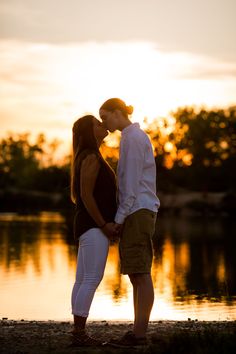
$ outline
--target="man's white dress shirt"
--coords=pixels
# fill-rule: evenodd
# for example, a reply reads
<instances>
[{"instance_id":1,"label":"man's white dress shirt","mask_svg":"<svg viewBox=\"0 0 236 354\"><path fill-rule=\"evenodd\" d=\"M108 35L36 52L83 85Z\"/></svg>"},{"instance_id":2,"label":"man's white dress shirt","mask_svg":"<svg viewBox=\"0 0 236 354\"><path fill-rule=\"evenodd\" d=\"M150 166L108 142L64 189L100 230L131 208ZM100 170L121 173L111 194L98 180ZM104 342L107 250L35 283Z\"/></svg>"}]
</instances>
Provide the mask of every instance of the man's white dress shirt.
<instances>
[{"instance_id":1,"label":"man's white dress shirt","mask_svg":"<svg viewBox=\"0 0 236 354\"><path fill-rule=\"evenodd\" d=\"M118 194L119 206L115 218L115 222L122 225L126 217L138 210L144 208L152 211L157 212L160 205L159 199L156 194L156 165L150 140L146 133L141 130L138 123L133 123L122 130L120 146L120 155L118 165Z\"/></svg>"}]
</instances>

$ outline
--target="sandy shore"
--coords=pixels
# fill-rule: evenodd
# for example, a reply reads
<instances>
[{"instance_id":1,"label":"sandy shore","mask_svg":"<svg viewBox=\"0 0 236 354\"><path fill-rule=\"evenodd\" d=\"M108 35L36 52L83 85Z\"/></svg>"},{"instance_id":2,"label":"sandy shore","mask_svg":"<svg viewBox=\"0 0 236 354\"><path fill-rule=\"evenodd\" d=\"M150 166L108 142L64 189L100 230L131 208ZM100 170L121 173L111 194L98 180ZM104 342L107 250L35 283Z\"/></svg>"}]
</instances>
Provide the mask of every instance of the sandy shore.
<instances>
[{"instance_id":1,"label":"sandy shore","mask_svg":"<svg viewBox=\"0 0 236 354\"><path fill-rule=\"evenodd\" d=\"M190 354L195 353L216 353L227 354L232 352L236 353L236 321L214 321L210 322L204 321L156 321L150 323L148 331L148 344L145 348L133 349L119 349L108 346L101 348L78 348L70 347L72 322L40 321L16 321L5 319L0 321L0 353L10 354L47 353L132 353L159 353L163 354L182 353ZM126 331L132 329L132 323L124 322L90 321L88 324L88 332L95 337L106 341L112 338L118 338L123 335Z\"/></svg>"}]
</instances>

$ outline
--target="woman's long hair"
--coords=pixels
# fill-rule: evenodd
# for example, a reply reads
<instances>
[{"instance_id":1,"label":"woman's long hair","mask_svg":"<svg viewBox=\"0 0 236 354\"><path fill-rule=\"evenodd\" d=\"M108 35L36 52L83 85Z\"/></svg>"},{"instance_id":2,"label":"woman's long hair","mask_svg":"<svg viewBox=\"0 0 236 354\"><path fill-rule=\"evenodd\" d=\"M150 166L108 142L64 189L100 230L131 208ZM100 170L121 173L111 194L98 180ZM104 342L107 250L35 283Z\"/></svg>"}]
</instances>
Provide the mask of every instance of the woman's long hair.
<instances>
[{"instance_id":1,"label":"woman's long hair","mask_svg":"<svg viewBox=\"0 0 236 354\"><path fill-rule=\"evenodd\" d=\"M95 151L100 154L98 146L94 135L93 128L93 120L97 118L91 115L87 115L80 118L74 123L72 131L72 143L73 149L72 153L71 174L71 199L73 203L76 203L79 191L79 171L81 162L81 158L82 154L85 150L91 150Z\"/></svg>"}]
</instances>

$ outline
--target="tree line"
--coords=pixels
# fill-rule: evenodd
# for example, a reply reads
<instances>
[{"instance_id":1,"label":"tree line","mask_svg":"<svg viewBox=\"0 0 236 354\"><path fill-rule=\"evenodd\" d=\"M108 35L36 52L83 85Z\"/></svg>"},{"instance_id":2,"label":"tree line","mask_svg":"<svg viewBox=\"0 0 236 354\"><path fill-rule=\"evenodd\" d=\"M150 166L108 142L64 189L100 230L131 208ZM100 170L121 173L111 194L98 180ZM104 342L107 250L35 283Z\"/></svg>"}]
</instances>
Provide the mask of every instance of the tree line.
<instances>
[{"instance_id":1,"label":"tree line","mask_svg":"<svg viewBox=\"0 0 236 354\"><path fill-rule=\"evenodd\" d=\"M224 192L235 193L236 167L236 106L225 109L219 109L209 110L202 108L186 107L180 108L173 112L167 117L159 118L146 125L145 129L152 141L157 168L157 188L163 192L174 193L181 189L204 192ZM45 136L40 133L33 143L30 134L9 134L0 141L0 208L4 210L4 206L15 201L8 196L21 193L23 200L29 191L42 192L35 197L36 202L50 194L56 199L56 193L65 196L61 203L69 200L70 180L70 156L66 156L63 163L57 164L54 157L59 145L58 141L47 142ZM105 144L102 148L103 152L108 161L116 168L118 153L118 142L116 147L110 147Z\"/></svg>"}]
</instances>

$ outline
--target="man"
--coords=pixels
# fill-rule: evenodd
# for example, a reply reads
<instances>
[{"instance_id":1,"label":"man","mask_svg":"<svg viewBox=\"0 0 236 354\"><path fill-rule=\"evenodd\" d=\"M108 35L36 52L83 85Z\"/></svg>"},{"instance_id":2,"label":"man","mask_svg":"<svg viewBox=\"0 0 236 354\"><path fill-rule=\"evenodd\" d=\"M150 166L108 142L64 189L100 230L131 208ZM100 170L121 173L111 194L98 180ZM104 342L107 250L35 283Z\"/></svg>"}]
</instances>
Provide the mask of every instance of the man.
<instances>
[{"instance_id":1,"label":"man","mask_svg":"<svg viewBox=\"0 0 236 354\"><path fill-rule=\"evenodd\" d=\"M116 228L121 231L121 235L119 247L121 266L121 274L128 274L133 287L134 315L134 324L133 331L126 333L119 341L112 341L115 346L129 346L142 345L146 344L146 333L154 298L154 293L151 275L151 267L153 255L152 246L152 239L155 229L156 216L160 203L156 195L156 167L151 144L147 134L141 130L138 123L132 123L128 117L133 111L133 106L126 106L125 102L117 98L111 98L102 105L99 111L100 116L107 129L111 132L117 130L121 130L120 155L118 166L118 186L119 206L115 218Z\"/></svg>"}]
</instances>

